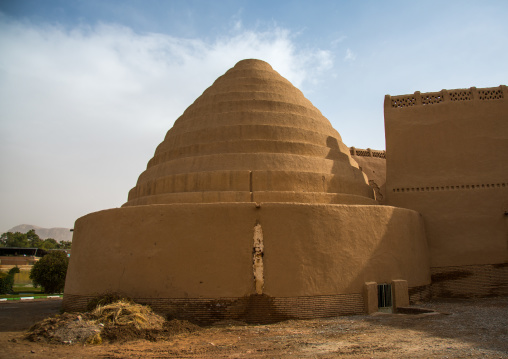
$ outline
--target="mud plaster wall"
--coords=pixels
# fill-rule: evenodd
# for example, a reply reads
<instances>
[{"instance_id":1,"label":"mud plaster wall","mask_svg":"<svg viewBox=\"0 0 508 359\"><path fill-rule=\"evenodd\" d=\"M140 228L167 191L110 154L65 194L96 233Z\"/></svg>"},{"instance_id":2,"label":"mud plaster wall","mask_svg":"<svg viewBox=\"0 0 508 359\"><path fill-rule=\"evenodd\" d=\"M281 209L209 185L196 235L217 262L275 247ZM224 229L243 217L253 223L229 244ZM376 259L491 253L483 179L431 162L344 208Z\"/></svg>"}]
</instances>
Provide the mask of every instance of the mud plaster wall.
<instances>
[{"instance_id":1,"label":"mud plaster wall","mask_svg":"<svg viewBox=\"0 0 508 359\"><path fill-rule=\"evenodd\" d=\"M214 207L191 205L158 205L131 207L101 211L82 217L75 222L73 241L73 254L70 261L66 284L65 293L78 294L94 294L106 292L121 292L133 297L198 297L202 295L210 297L248 296L253 290L252 257L254 218L244 212L254 212L255 206L231 206L219 204ZM90 268L101 268L91 272Z\"/></svg>"},{"instance_id":2,"label":"mud plaster wall","mask_svg":"<svg viewBox=\"0 0 508 359\"><path fill-rule=\"evenodd\" d=\"M261 223L263 227L265 252L264 258L265 268L265 282L264 293L271 296L295 296L342 293L363 293L364 283L368 281L389 282L394 279L407 279L412 287L429 282L427 247L421 218L417 213L391 207L373 206L346 206L306 205L262 204L263 214ZM269 240L271 238L284 238L284 240Z\"/></svg>"},{"instance_id":3,"label":"mud plaster wall","mask_svg":"<svg viewBox=\"0 0 508 359\"><path fill-rule=\"evenodd\" d=\"M367 175L369 184L374 191L376 200L379 204L384 204L386 197L386 190L385 186L386 182L386 159L383 151L376 151L370 150L370 156L365 153L369 154L369 150L360 150L351 148L351 156L358 164L361 170ZM371 154L376 154L379 155L375 157Z\"/></svg>"},{"instance_id":4,"label":"mud plaster wall","mask_svg":"<svg viewBox=\"0 0 508 359\"><path fill-rule=\"evenodd\" d=\"M268 63L258 60L251 59L241 61L219 78L197 98L176 121L156 150L145 171L140 174L136 185L129 193L128 202L123 206L180 203L243 202L280 202L358 204L376 204L372 189L368 184L364 174L349 154L349 149L343 144L339 134L317 108L295 87L274 70Z\"/></svg>"},{"instance_id":5,"label":"mud plaster wall","mask_svg":"<svg viewBox=\"0 0 508 359\"><path fill-rule=\"evenodd\" d=\"M243 297L256 293L253 271L253 251L254 229L257 223L262 226L263 242L263 294L272 297L293 297L357 293L361 296L365 281L388 282L394 279L406 279L410 287L430 284L430 275L425 237L421 216L416 212L392 207L261 203L258 208L254 203L218 204L180 204L128 207L97 212L78 219L74 228L73 248L64 295L90 296L104 292L118 291L136 298L202 298ZM147 258L141 263L133 265L137 258Z\"/></svg>"},{"instance_id":6,"label":"mud plaster wall","mask_svg":"<svg viewBox=\"0 0 508 359\"><path fill-rule=\"evenodd\" d=\"M467 89L443 91L437 93L409 95L385 98L385 120L387 156L386 204L413 209L423 214L428 239L432 267L439 267L505 263L508 259L508 216L504 215L508 208L508 120L508 94L506 86L488 89Z\"/></svg>"}]
</instances>

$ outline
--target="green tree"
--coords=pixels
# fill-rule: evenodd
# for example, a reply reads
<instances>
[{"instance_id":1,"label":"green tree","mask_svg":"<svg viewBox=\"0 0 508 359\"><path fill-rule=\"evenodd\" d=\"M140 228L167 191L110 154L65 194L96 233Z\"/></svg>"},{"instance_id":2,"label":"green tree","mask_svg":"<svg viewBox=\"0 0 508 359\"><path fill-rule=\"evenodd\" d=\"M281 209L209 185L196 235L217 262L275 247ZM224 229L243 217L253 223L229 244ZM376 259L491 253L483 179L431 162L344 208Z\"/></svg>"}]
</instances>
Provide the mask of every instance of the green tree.
<instances>
[{"instance_id":1,"label":"green tree","mask_svg":"<svg viewBox=\"0 0 508 359\"><path fill-rule=\"evenodd\" d=\"M14 232L16 233L10 232L3 233L0 237L0 247L7 247L38 248L46 250L51 249L71 249L71 241L62 241L62 243L58 243L55 239L51 238L42 239L34 232L36 231L32 229L26 233Z\"/></svg>"},{"instance_id":2,"label":"green tree","mask_svg":"<svg viewBox=\"0 0 508 359\"><path fill-rule=\"evenodd\" d=\"M38 248L42 248L43 241L35 232L35 230L31 229L33 230L29 230L26 234L29 243L29 247Z\"/></svg>"},{"instance_id":3,"label":"green tree","mask_svg":"<svg viewBox=\"0 0 508 359\"><path fill-rule=\"evenodd\" d=\"M57 249L58 247L58 243L55 239L51 238L46 238L48 239L45 239L40 247L37 248L39 248L47 250L50 249Z\"/></svg>"},{"instance_id":4,"label":"green tree","mask_svg":"<svg viewBox=\"0 0 508 359\"><path fill-rule=\"evenodd\" d=\"M71 249L72 241L68 241L62 240L58 245L57 249Z\"/></svg>"},{"instance_id":5,"label":"green tree","mask_svg":"<svg viewBox=\"0 0 508 359\"><path fill-rule=\"evenodd\" d=\"M44 293L59 293L63 291L64 287L68 264L68 258L65 252L59 251L55 251L46 255L36 262L30 272L30 278L33 282L34 286L42 286Z\"/></svg>"},{"instance_id":6,"label":"green tree","mask_svg":"<svg viewBox=\"0 0 508 359\"><path fill-rule=\"evenodd\" d=\"M26 234L18 232L12 233L14 232L7 232L2 234L0 238L0 242L2 247L27 247L29 246L29 242Z\"/></svg>"}]
</instances>

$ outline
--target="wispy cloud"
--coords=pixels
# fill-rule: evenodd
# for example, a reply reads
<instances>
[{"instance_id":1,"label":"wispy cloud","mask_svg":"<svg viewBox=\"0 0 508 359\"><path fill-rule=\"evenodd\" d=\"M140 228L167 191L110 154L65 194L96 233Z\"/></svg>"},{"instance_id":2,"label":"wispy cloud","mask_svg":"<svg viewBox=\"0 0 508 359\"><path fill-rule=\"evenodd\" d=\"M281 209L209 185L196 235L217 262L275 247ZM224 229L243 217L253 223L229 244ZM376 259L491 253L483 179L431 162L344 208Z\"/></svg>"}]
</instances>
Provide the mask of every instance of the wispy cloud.
<instances>
[{"instance_id":1,"label":"wispy cloud","mask_svg":"<svg viewBox=\"0 0 508 359\"><path fill-rule=\"evenodd\" d=\"M356 60L356 55L352 50L348 48L346 51L346 55L344 57L344 61L352 61Z\"/></svg>"},{"instance_id":2,"label":"wispy cloud","mask_svg":"<svg viewBox=\"0 0 508 359\"><path fill-rule=\"evenodd\" d=\"M91 211L121 205L158 144L175 119L219 76L241 59L258 58L267 61L282 75L299 87L312 87L315 79L332 66L332 56L327 50L297 47L290 31L276 26L262 30L248 30L237 24L230 35L208 42L198 39L184 39L156 33L139 34L126 27L109 24L99 24L95 26L78 26L69 30L57 25L20 22L0 14L0 134L1 168L11 170L3 172L0 191L4 208L18 202L24 213L14 211L1 217L0 228L7 229L22 222L52 226L70 226L75 218ZM54 203L50 212L44 205Z\"/></svg>"},{"instance_id":3,"label":"wispy cloud","mask_svg":"<svg viewBox=\"0 0 508 359\"><path fill-rule=\"evenodd\" d=\"M334 47L335 47L347 39L347 36L343 35L342 35L338 37L331 42L331 46Z\"/></svg>"}]
</instances>

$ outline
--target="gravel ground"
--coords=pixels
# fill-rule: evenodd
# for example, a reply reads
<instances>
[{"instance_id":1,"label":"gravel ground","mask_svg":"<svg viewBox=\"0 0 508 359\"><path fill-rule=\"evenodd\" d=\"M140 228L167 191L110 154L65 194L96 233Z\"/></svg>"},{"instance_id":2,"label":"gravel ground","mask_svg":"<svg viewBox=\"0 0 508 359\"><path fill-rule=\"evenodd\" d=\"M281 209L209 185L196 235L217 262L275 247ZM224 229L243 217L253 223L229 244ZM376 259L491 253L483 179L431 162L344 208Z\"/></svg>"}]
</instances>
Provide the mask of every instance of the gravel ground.
<instances>
[{"instance_id":1,"label":"gravel ground","mask_svg":"<svg viewBox=\"0 0 508 359\"><path fill-rule=\"evenodd\" d=\"M224 322L192 332L170 336L154 342L143 340L97 345L55 345L29 342L23 339L23 332L6 328L0 334L0 347L5 349L0 357L11 358L45 358L49 357L74 358L305 358L508 358L508 298L489 298L473 300L442 300L422 303L418 306L434 310L434 313L420 314L391 314L379 313L368 316L352 316L298 321L294 320L267 325L247 325L237 322ZM0 304L2 322L6 317Z\"/></svg>"}]
</instances>

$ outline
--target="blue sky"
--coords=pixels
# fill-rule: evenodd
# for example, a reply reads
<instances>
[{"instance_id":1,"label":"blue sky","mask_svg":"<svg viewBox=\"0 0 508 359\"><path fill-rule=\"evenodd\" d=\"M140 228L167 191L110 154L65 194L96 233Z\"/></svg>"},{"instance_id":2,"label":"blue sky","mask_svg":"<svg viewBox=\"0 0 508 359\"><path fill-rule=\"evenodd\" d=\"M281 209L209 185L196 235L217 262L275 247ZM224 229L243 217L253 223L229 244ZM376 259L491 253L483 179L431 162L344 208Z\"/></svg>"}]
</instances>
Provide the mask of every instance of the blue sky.
<instances>
[{"instance_id":1,"label":"blue sky","mask_svg":"<svg viewBox=\"0 0 508 359\"><path fill-rule=\"evenodd\" d=\"M420 2L394 1L178 1L146 0L142 1L0 0L0 164L4 170L0 181L0 196L3 206L0 222L0 233L24 222L46 227L72 227L75 219L90 212L120 206L173 122L215 79L243 58L261 58L301 90L330 121L349 147L384 149L383 99L385 94L394 95L470 87L492 87L508 83L508 1L430 1Z\"/></svg>"}]
</instances>

